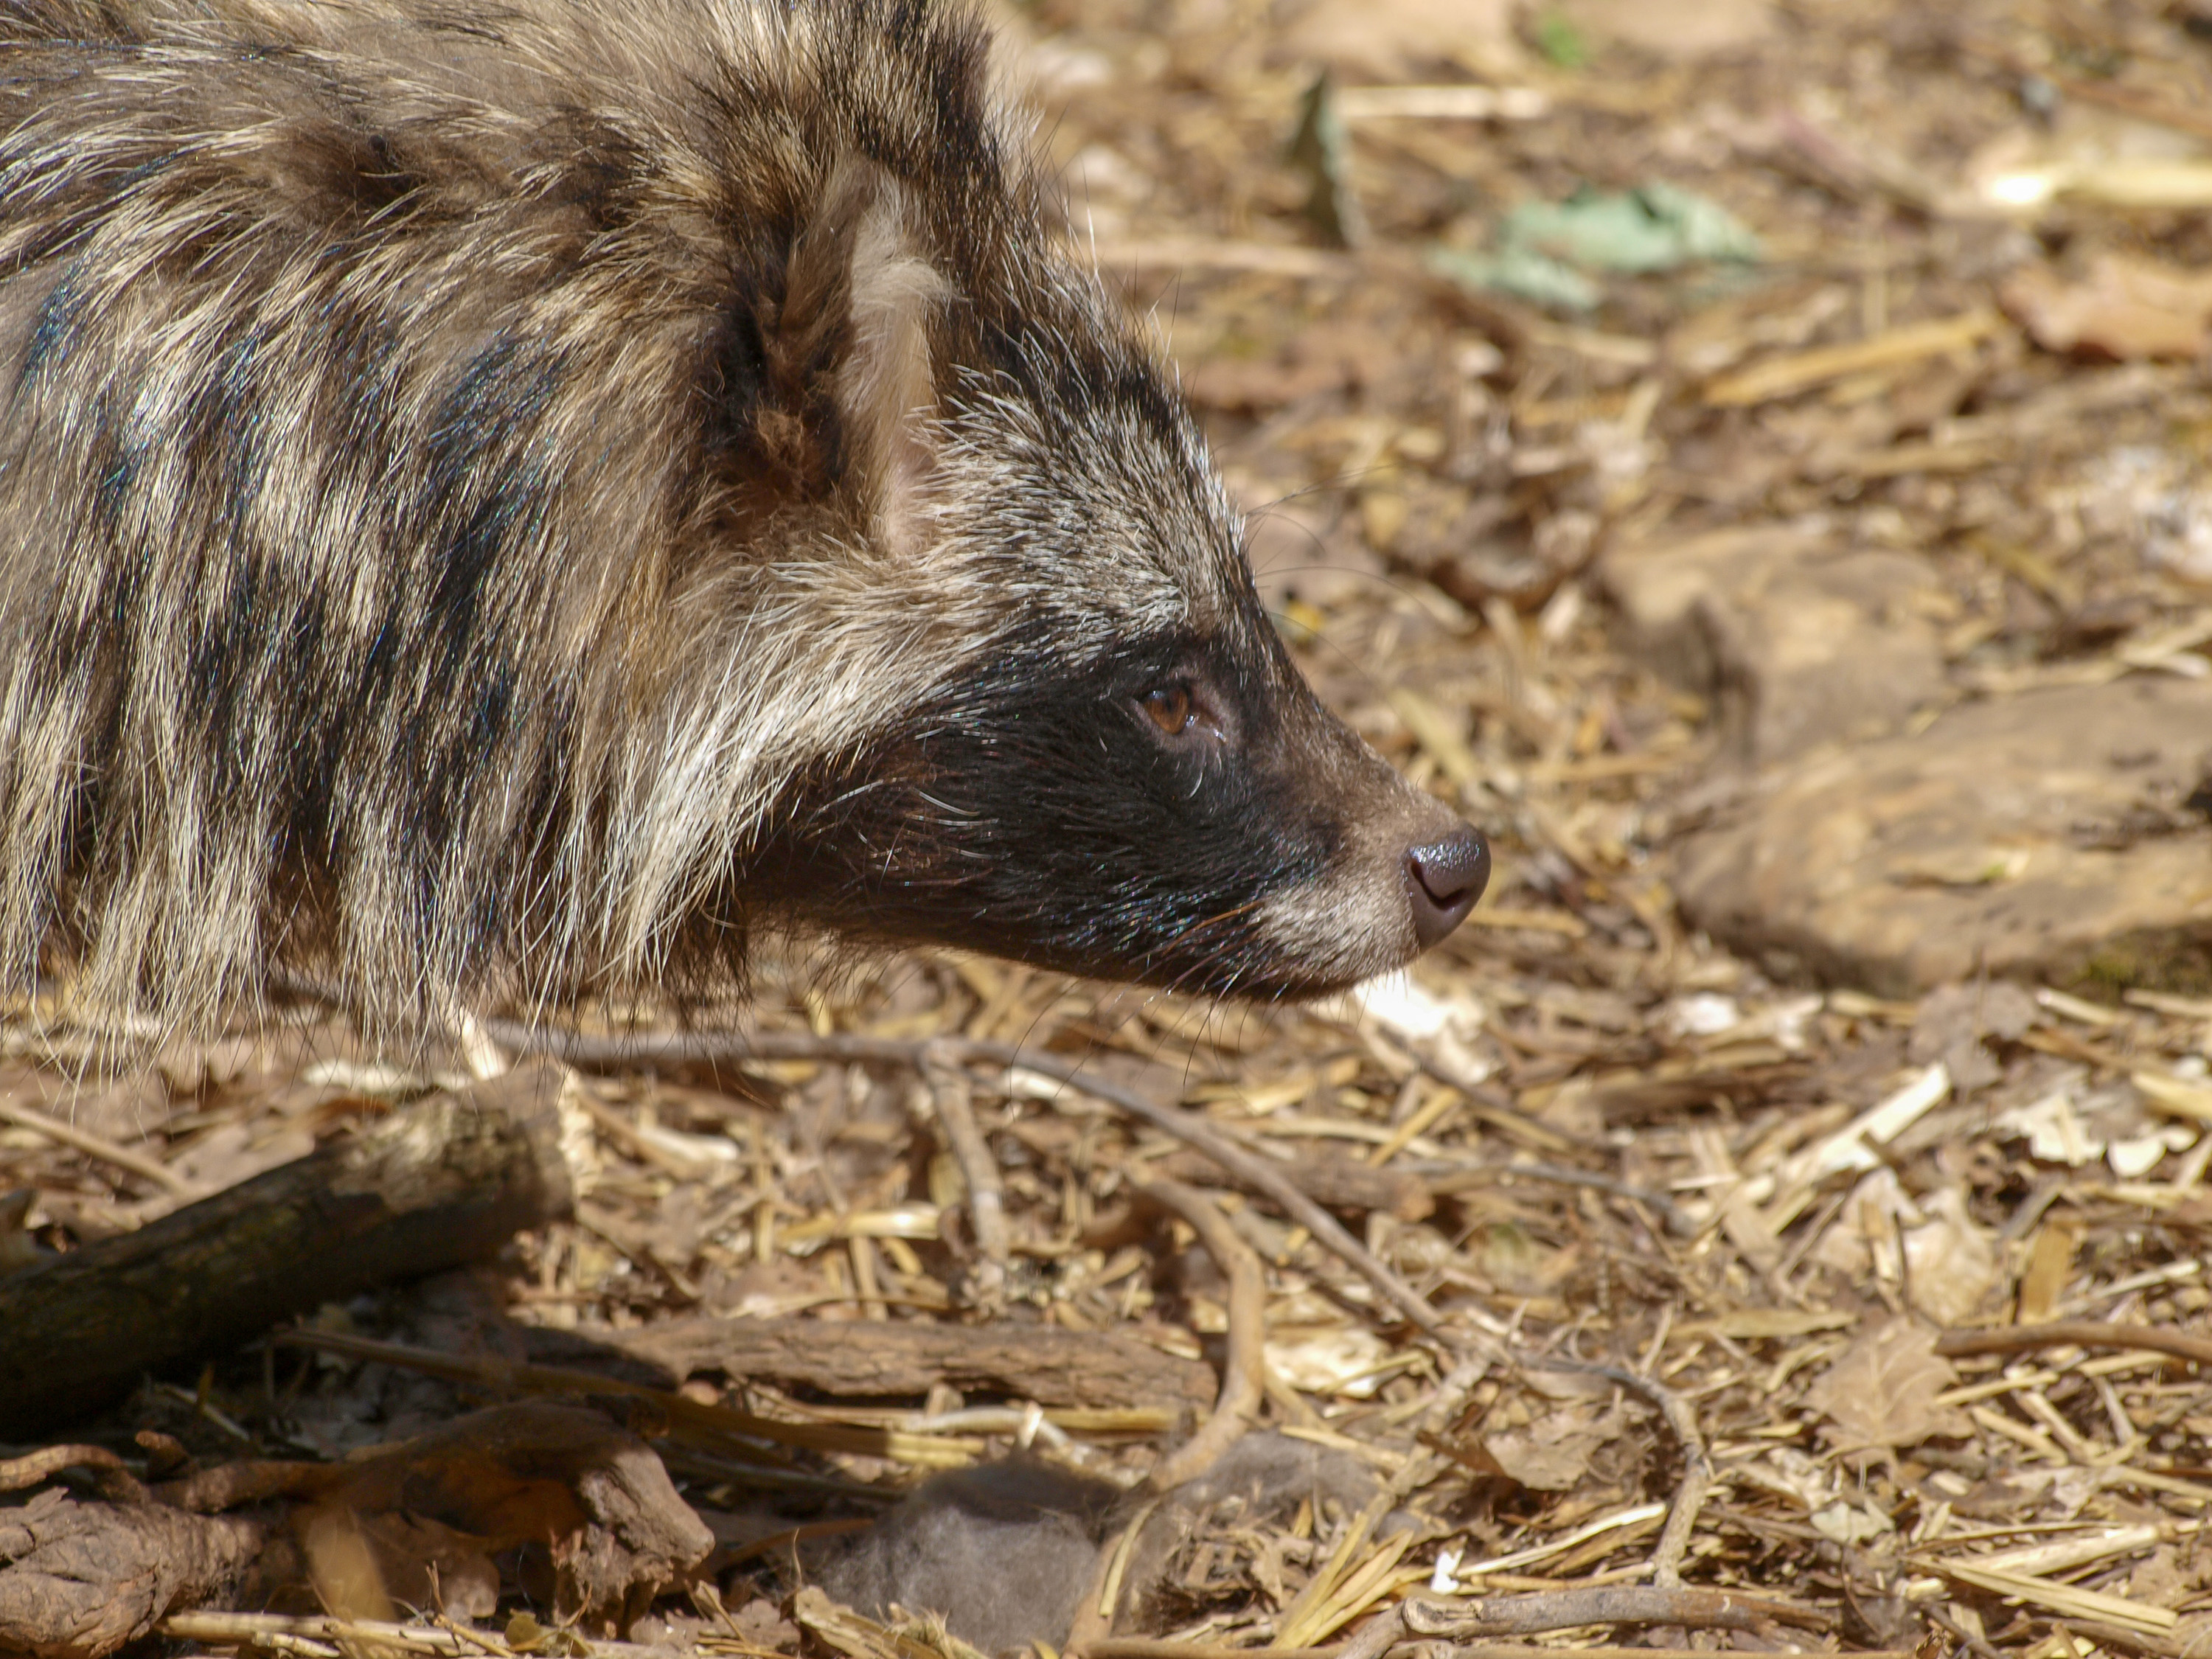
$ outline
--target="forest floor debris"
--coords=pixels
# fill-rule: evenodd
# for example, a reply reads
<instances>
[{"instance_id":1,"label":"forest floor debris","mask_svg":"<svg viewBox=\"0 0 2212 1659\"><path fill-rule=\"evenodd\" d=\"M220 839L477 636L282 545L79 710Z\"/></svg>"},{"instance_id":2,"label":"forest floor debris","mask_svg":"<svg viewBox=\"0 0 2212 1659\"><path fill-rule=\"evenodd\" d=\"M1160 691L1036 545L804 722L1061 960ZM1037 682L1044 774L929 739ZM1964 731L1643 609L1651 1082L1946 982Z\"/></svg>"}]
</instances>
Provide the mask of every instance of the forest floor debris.
<instances>
[{"instance_id":1,"label":"forest floor debris","mask_svg":"<svg viewBox=\"0 0 2212 1659\"><path fill-rule=\"evenodd\" d=\"M1686 1655L1738 1649L2067 1659L2211 1650L2212 808L2212 505L2204 271L2212 268L2212 46L2197 5L1697 2L1046 1L1008 21L1069 187L1072 230L1164 332L1252 529L1264 592L1323 695L1394 760L1494 836L1498 877L1471 924L1404 981L1315 1009L1206 1005L945 955L842 969L772 961L737 1041L643 1007L580 1009L567 1034L486 1030L564 1057L555 1139L574 1206L483 1267L352 1298L50 1431L0 1432L0 1644L92 1656L132 1640L294 1655L682 1653L967 1659L966 1635L1112 1659ZM118 1064L131 1048L51 987L9 1006L0 1036L0 1274L118 1238L466 1087L458 1056L373 1054L311 1000L270 1027ZM486 1453L485 1409L586 1425L507 1510L489 1476L361 1497L319 1532L325 1487ZM1231 1376L1235 1444L1194 1479L1173 1464ZM50 1572L61 1527L137 1544ZM288 1540L290 1597L247 1583ZM1017 1558L1025 1510L1056 1553Z\"/></svg>"}]
</instances>

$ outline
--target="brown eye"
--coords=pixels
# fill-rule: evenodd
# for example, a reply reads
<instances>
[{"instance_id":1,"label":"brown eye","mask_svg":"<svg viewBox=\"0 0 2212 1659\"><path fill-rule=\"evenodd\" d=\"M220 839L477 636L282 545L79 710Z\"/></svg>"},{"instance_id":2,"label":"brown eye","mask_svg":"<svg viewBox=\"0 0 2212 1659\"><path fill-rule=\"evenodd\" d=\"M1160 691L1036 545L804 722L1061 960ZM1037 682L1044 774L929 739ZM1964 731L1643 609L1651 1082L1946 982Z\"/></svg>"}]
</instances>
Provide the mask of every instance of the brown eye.
<instances>
[{"instance_id":1,"label":"brown eye","mask_svg":"<svg viewBox=\"0 0 2212 1659\"><path fill-rule=\"evenodd\" d=\"M1163 732L1170 736L1180 736L1190 726L1193 718L1192 699L1188 690L1179 685L1153 690L1142 700L1145 711Z\"/></svg>"}]
</instances>

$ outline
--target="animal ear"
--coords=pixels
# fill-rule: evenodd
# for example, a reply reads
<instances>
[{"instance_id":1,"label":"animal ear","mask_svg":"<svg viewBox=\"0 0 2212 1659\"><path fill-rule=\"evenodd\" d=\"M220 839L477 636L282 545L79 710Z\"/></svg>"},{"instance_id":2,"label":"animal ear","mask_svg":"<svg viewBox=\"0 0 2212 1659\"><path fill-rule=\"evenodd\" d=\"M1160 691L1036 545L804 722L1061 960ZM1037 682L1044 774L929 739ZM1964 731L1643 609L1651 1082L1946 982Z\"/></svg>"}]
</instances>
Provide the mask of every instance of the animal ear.
<instances>
[{"instance_id":1,"label":"animal ear","mask_svg":"<svg viewBox=\"0 0 2212 1659\"><path fill-rule=\"evenodd\" d=\"M921 250L906 190L884 168L865 160L848 159L834 171L817 215L802 230L792 251L777 331L787 343L799 343L817 380L809 400L817 410L826 385L836 484L864 503L879 544L896 553L911 550L921 537L920 520L936 456L932 425L936 403L930 325L951 287Z\"/></svg>"}]
</instances>

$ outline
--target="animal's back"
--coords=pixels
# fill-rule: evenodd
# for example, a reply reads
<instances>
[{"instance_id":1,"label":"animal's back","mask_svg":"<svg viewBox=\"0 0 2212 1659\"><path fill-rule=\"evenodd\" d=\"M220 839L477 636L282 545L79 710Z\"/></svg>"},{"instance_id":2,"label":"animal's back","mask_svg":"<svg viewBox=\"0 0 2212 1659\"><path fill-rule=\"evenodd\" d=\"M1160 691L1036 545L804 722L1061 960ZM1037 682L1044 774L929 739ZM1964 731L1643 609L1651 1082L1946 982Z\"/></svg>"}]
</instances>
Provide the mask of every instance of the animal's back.
<instances>
[{"instance_id":1,"label":"animal's back","mask_svg":"<svg viewBox=\"0 0 2212 1659\"><path fill-rule=\"evenodd\" d=\"M274 928L323 929L334 914L386 919L384 934L291 940L352 978L407 988L435 967L514 945L501 908L533 891L606 911L607 840L642 815L638 729L684 711L636 706L641 690L680 681L686 645L745 605L744 569L684 568L705 526L752 507L710 475L711 449L750 436L707 417L671 431L723 350L732 284L770 284L841 156L872 152L930 178L941 210L979 240L1023 212L966 71L979 43L959 22L867 3L547 5L491 10L315 3L11 8L0 53L0 362L5 684L5 939L19 948L58 897L105 992L192 1007L250 989ZM535 920L597 957L643 943L556 906ZM618 858L632 884L698 881L681 847ZM794 430L770 467L821 470L816 434ZM781 723L787 747L825 741L796 711ZM283 890L325 879L358 886L349 895ZM757 564L776 554L774 526L752 538ZM763 640L761 684L781 667Z\"/></svg>"}]
</instances>

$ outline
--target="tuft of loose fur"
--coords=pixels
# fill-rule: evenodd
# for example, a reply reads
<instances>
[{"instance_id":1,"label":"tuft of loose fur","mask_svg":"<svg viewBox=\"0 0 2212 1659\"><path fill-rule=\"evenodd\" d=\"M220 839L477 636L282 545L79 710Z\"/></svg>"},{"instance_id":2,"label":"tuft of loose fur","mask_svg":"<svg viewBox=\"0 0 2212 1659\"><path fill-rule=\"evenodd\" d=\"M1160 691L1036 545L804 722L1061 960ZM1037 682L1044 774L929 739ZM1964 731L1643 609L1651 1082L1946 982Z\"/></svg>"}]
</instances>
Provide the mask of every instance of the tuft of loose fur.
<instances>
[{"instance_id":1,"label":"tuft of loose fur","mask_svg":"<svg viewBox=\"0 0 2212 1659\"><path fill-rule=\"evenodd\" d=\"M1311 698L1258 606L1230 511L1180 400L1090 274L1054 252L1036 164L989 82L984 33L963 12L902 0L15 0L0 15L0 944L17 983L66 964L90 998L186 1022L257 994L275 967L325 978L380 1019L558 1000L663 980L702 993L740 981L748 939L763 928L969 945L1083 972L1260 994L1323 990L1404 961L1418 947L1421 842L1468 866L1471 833L1405 786Z\"/></svg>"},{"instance_id":2,"label":"tuft of loose fur","mask_svg":"<svg viewBox=\"0 0 2212 1659\"><path fill-rule=\"evenodd\" d=\"M1117 1577L1123 1631L1159 1629L1164 1594L1180 1580L1194 1534L1285 1522L1303 1501L1317 1513L1326 1501L1357 1513L1377 1490L1373 1475L1353 1457L1269 1431L1255 1431L1238 1441L1211 1470L1156 1498L1020 1457L933 1476L862 1534L817 1547L810 1571L839 1600L871 1616L890 1618L896 1609L941 1615L955 1635L986 1653L1003 1654L1042 1644L1065 1647L1081 1600L1097 1587L1097 1571L1109 1537L1127 1525L1137 1529Z\"/></svg>"}]
</instances>

